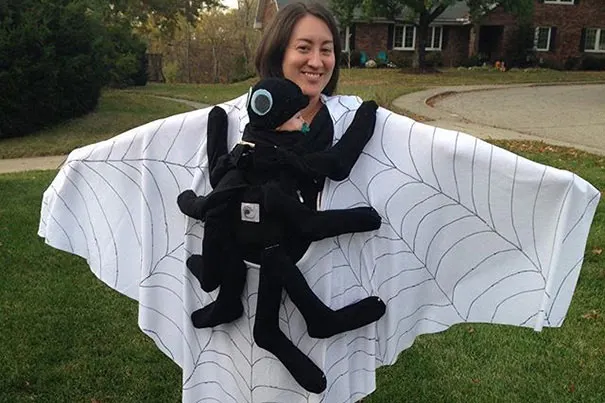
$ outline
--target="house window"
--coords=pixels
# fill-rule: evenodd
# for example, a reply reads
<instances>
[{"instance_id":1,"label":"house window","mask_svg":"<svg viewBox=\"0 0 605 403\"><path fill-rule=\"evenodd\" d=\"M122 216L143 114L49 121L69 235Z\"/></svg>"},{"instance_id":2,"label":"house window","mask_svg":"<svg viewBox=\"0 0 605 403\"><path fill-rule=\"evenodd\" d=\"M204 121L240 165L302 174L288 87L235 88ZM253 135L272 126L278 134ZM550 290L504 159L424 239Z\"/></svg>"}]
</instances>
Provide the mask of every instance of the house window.
<instances>
[{"instance_id":1,"label":"house window","mask_svg":"<svg viewBox=\"0 0 605 403\"><path fill-rule=\"evenodd\" d=\"M534 46L535 50L540 51L547 51L550 49L551 35L551 27L538 27L535 29Z\"/></svg>"},{"instance_id":2,"label":"house window","mask_svg":"<svg viewBox=\"0 0 605 403\"><path fill-rule=\"evenodd\" d=\"M394 31L393 46L394 49L403 50L415 50L416 34L416 27L411 25L400 25L395 27ZM433 26L429 28L425 50L441 50L443 38L443 30L441 26Z\"/></svg>"},{"instance_id":3,"label":"house window","mask_svg":"<svg viewBox=\"0 0 605 403\"><path fill-rule=\"evenodd\" d=\"M544 3L547 4L572 4L572 6L575 2L575 0L544 0Z\"/></svg>"},{"instance_id":4,"label":"house window","mask_svg":"<svg viewBox=\"0 0 605 403\"><path fill-rule=\"evenodd\" d=\"M393 45L394 49L410 50L414 50L415 46L415 39L416 31L415 26L409 25L405 25L401 26L395 26L394 32Z\"/></svg>"},{"instance_id":5,"label":"house window","mask_svg":"<svg viewBox=\"0 0 605 403\"><path fill-rule=\"evenodd\" d=\"M442 26L434 26L429 28L428 37L426 46L426 50L441 50L442 44Z\"/></svg>"},{"instance_id":6,"label":"house window","mask_svg":"<svg viewBox=\"0 0 605 403\"><path fill-rule=\"evenodd\" d=\"M605 52L605 29L590 28L586 30L585 43L584 50L587 52Z\"/></svg>"}]
</instances>

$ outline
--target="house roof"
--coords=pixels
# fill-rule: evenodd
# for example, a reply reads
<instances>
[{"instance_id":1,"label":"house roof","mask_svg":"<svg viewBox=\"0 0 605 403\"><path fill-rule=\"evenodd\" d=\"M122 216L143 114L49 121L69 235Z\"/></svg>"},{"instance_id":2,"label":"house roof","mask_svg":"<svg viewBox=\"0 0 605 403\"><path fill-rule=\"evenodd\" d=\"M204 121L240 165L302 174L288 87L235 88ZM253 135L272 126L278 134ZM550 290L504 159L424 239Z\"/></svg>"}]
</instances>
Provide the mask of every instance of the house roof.
<instances>
[{"instance_id":1,"label":"house roof","mask_svg":"<svg viewBox=\"0 0 605 403\"><path fill-rule=\"evenodd\" d=\"M469 8L465 1L459 1L453 5L449 7L439 16L435 19L435 23L452 24L465 24L470 22L470 17Z\"/></svg>"},{"instance_id":2,"label":"house roof","mask_svg":"<svg viewBox=\"0 0 605 403\"><path fill-rule=\"evenodd\" d=\"M454 5L447 7L445 11L434 20L432 24L441 25L465 25L470 23L469 8L464 0L459 0ZM290 4L301 0L259 0L256 13L255 28L262 28L263 11L265 6L273 2L277 5L278 10ZM363 16L361 9L357 9L354 14L354 20L359 22L369 20ZM410 20L408 16L412 14L408 10L404 10L401 16L396 18L397 21L403 21ZM371 22L388 22L393 20L385 18L372 18ZM313 0L329 7L330 0Z\"/></svg>"}]
</instances>

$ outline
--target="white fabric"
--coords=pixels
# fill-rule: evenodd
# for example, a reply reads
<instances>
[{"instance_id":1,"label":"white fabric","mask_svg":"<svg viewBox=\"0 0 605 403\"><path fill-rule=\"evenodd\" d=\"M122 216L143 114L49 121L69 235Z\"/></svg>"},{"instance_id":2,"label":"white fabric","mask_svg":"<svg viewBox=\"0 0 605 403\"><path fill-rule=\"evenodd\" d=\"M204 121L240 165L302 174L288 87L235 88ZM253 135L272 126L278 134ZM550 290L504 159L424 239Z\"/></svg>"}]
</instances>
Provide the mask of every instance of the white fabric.
<instances>
[{"instance_id":1,"label":"white fabric","mask_svg":"<svg viewBox=\"0 0 605 403\"><path fill-rule=\"evenodd\" d=\"M286 296L280 313L282 330L325 371L329 386L322 395L311 395L299 387L276 358L253 344L252 333L259 270L250 268L244 296L245 315L234 323L200 331L192 327L189 315L216 296L204 293L183 262L192 253L201 253L202 224L181 214L176 204L176 195L190 187L199 194L209 193L205 136L208 108L166 118L135 128L112 139L74 151L44 194L39 232L49 245L85 257L95 275L114 289L139 301L139 326L165 354L183 368L183 402L354 402L375 390L375 368L390 363L421 334L438 332L460 322L487 322L530 327L561 326L567 311L581 267L587 235L600 195L593 186L572 173L538 164L464 134L428 126L380 108L375 133L348 179L338 183L327 181L321 200L322 210L372 204L384 219L379 231L341 236L313 243L298 265L315 292L334 309L375 294L387 303L387 313L377 323L324 340L310 339L301 316ZM349 125L361 100L343 96L326 99L338 138ZM228 111L230 147L238 140L247 121L244 96L222 105Z\"/></svg>"}]
</instances>

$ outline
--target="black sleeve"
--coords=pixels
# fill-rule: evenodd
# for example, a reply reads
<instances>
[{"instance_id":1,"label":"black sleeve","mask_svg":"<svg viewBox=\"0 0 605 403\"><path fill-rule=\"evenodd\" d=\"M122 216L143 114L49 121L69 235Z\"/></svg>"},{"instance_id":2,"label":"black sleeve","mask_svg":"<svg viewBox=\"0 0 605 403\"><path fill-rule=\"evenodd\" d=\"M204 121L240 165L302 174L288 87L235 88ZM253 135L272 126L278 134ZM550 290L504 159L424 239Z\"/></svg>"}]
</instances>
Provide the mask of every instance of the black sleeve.
<instances>
[{"instance_id":1,"label":"black sleeve","mask_svg":"<svg viewBox=\"0 0 605 403\"><path fill-rule=\"evenodd\" d=\"M298 157L294 155L283 156L286 163L297 173L315 178L328 177L334 180L343 180L348 177L353 167L373 133L376 120L376 112L378 105L373 101L366 101L359 107L351 124L337 143L327 150L307 154Z\"/></svg>"}]
</instances>

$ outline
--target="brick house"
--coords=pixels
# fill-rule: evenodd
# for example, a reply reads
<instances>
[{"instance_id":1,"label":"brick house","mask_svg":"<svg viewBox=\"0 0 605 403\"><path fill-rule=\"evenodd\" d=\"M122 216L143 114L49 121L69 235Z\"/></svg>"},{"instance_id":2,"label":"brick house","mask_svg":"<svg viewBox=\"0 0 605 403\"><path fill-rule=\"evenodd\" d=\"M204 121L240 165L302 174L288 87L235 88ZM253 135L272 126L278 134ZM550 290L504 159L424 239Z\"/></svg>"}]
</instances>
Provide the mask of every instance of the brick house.
<instances>
[{"instance_id":1,"label":"brick house","mask_svg":"<svg viewBox=\"0 0 605 403\"><path fill-rule=\"evenodd\" d=\"M534 53L539 60L554 66L572 66L574 62L588 55L605 57L605 0L536 0L534 14L531 21ZM499 7L495 7L485 15L479 26L474 26L470 20L468 8L463 0L450 7L431 24L427 46L427 54L438 56L445 66L456 66L468 59L471 55L480 54L488 60L510 60L515 47L519 47L519 29L516 19ZM375 18L370 20L357 16L351 26L341 28L341 38L343 49L363 51L370 57L375 57L380 51L388 51L392 54L411 57L414 51L416 36L414 21L404 16L395 19ZM259 0L255 24L255 28L262 29L271 19L280 8L296 0Z\"/></svg>"}]
</instances>

